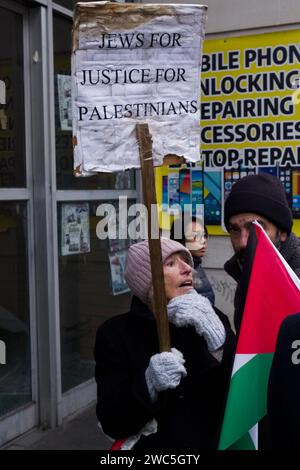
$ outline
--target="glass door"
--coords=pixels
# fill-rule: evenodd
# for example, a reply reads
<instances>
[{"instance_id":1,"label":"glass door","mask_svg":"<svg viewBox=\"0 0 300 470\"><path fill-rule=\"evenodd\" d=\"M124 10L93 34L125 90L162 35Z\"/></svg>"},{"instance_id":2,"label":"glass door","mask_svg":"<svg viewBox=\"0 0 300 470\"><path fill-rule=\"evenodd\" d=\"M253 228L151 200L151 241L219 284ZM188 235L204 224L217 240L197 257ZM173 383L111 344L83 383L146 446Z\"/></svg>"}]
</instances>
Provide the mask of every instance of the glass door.
<instances>
[{"instance_id":1,"label":"glass door","mask_svg":"<svg viewBox=\"0 0 300 470\"><path fill-rule=\"evenodd\" d=\"M2 355L0 359L0 445L36 424L36 380L31 371L36 370L33 352L35 339L32 334L34 321L34 302L33 257L28 257L32 248L31 178L29 178L30 166L29 150L30 146L30 120L28 76L26 76L24 65L28 56L28 17L26 9L13 2L0 0L0 336Z\"/></svg>"}]
</instances>

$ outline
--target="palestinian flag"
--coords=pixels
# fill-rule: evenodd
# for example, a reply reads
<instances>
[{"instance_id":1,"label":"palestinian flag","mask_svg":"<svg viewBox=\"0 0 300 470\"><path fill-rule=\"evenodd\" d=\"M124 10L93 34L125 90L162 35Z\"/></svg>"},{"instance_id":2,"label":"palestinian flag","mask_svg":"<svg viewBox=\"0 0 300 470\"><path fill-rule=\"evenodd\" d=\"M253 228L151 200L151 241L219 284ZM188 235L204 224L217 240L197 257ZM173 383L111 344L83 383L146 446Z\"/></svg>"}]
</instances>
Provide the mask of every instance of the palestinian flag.
<instances>
[{"instance_id":1,"label":"palestinian flag","mask_svg":"<svg viewBox=\"0 0 300 470\"><path fill-rule=\"evenodd\" d=\"M283 319L288 315L300 312L300 281L265 233L260 225L255 222L251 228L246 251L245 262L239 288L243 293L241 302L239 306L242 318L236 353L219 444L219 450L257 450L257 424L266 415L267 405L267 386L278 332Z\"/></svg>"}]
</instances>

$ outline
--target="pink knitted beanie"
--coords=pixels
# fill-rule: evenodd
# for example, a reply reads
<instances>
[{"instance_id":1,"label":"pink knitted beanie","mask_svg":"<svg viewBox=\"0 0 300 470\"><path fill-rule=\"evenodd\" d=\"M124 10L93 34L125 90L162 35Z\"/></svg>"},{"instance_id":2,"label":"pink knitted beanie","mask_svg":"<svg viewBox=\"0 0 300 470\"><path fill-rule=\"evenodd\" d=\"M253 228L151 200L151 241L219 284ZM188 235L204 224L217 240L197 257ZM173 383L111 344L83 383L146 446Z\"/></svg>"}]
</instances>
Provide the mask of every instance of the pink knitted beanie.
<instances>
[{"instance_id":1,"label":"pink knitted beanie","mask_svg":"<svg viewBox=\"0 0 300 470\"><path fill-rule=\"evenodd\" d=\"M148 298L148 294L152 284L152 280L150 258L148 240L144 240L131 246L128 251L125 269L125 279L129 288L131 289L132 293L142 300L142 302L147 303ZM178 242L167 238L161 237L161 241L162 261L164 262L172 253L183 252L186 256L186 262L193 268L193 260L191 254L188 249Z\"/></svg>"}]
</instances>

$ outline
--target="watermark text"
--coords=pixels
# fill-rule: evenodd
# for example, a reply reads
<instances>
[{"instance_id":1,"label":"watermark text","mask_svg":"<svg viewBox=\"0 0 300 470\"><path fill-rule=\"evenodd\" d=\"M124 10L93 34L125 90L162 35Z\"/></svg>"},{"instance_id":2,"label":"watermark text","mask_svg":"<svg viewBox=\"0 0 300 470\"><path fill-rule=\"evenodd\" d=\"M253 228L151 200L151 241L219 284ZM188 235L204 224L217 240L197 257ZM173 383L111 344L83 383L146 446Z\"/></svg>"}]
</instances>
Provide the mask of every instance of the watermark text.
<instances>
[{"instance_id":1,"label":"watermark text","mask_svg":"<svg viewBox=\"0 0 300 470\"><path fill-rule=\"evenodd\" d=\"M118 209L115 205L108 203L103 203L98 206L95 214L101 218L96 227L96 235L100 240L111 239L131 239L135 240L144 239L159 239L161 235L166 236L170 236L170 230L164 230L160 228L158 214L161 213L162 205L152 204L149 215L147 207L143 204L139 203L128 205L127 196L120 196ZM204 236L199 227L195 231L190 223L196 218L203 227L203 220L204 208L203 204L196 204L196 207L191 204L185 204L183 208L180 204L173 206L171 210L164 211L164 221L166 226L171 226L171 222L174 216L174 223L172 237L176 240L181 240L187 233L186 228L191 241Z\"/></svg>"},{"instance_id":2,"label":"watermark text","mask_svg":"<svg viewBox=\"0 0 300 470\"><path fill-rule=\"evenodd\" d=\"M0 365L5 365L6 363L6 345L4 341L0 340Z\"/></svg>"}]
</instances>

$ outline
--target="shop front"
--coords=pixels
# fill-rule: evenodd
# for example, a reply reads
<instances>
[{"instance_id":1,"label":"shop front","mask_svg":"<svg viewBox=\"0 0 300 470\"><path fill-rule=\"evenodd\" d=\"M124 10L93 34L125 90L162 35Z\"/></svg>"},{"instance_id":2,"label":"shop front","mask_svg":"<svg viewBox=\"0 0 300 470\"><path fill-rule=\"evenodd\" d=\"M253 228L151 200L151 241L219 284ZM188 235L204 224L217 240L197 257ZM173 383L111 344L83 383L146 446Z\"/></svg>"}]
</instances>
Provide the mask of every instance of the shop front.
<instances>
[{"instance_id":1,"label":"shop front","mask_svg":"<svg viewBox=\"0 0 300 470\"><path fill-rule=\"evenodd\" d=\"M64 419L95 400L93 349L96 329L104 320L129 309L130 296L122 274L129 241L117 237L113 240L98 237L96 228L99 221L99 207L108 203L118 215L120 197L125 198L129 206L140 198L134 170L112 174L104 173L88 178L73 177L73 158L71 120L71 55L72 1L14 1L0 0L0 446L36 426L47 428L60 425Z\"/></svg>"}]
</instances>

